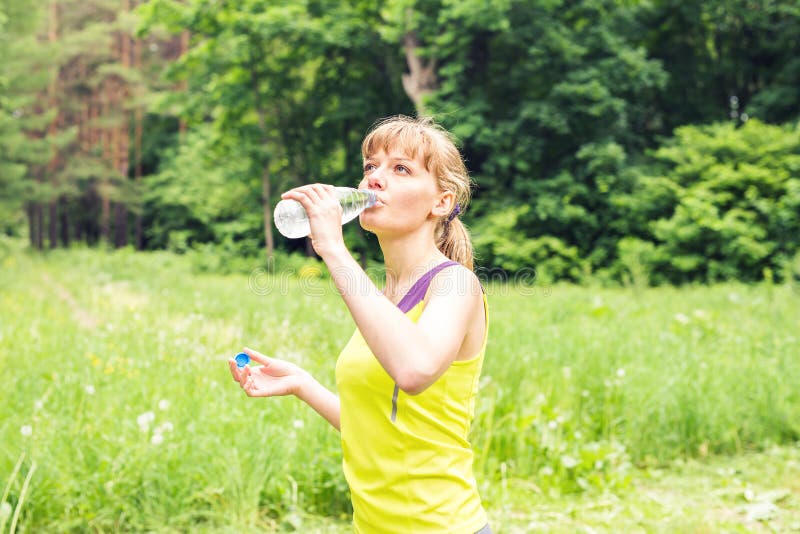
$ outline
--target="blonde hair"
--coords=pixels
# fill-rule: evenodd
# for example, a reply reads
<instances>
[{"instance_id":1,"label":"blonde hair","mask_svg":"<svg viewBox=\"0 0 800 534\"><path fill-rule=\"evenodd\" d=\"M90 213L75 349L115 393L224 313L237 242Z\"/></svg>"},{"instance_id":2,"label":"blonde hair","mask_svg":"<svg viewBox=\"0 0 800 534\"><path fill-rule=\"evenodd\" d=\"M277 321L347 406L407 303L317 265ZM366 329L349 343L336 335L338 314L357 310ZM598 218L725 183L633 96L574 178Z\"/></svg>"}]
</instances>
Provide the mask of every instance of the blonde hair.
<instances>
[{"instance_id":1,"label":"blonde hair","mask_svg":"<svg viewBox=\"0 0 800 534\"><path fill-rule=\"evenodd\" d=\"M462 214L470 200L472 183L465 164L452 135L431 119L426 117L415 118L400 115L380 120L367 135L362 144L362 155L365 159L382 150L388 152L393 148L415 159L420 151L426 169L435 176L440 190L452 192L457 205ZM435 233L437 248L449 258L473 270L473 250L469 232L456 213L452 214L439 218Z\"/></svg>"}]
</instances>

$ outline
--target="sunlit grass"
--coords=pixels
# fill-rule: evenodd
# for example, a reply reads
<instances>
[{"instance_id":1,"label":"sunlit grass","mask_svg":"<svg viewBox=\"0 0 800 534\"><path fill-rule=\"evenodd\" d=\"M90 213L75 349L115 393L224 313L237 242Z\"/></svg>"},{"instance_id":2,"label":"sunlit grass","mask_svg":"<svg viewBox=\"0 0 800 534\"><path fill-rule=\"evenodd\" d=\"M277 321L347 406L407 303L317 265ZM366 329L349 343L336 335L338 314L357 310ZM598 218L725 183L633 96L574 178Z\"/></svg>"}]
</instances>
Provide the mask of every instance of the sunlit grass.
<instances>
[{"instance_id":1,"label":"sunlit grass","mask_svg":"<svg viewBox=\"0 0 800 534\"><path fill-rule=\"evenodd\" d=\"M9 488L0 516L6 527L18 516L17 531L168 530L333 532L347 528L349 505L337 433L296 399L248 400L229 378L226 359L245 345L305 366L322 382L332 388L335 358L354 325L327 279L315 276L260 278L258 288L247 275L194 275L186 259L168 254L103 253L77 250L52 252L44 258L18 253L0 258L0 370L4 379L0 424L0 486ZM592 495L632 495L642 474L673 465L676 460L743 454L780 445L791 448L800 437L799 293L792 287L740 285L632 290L563 286L523 288L488 285L492 326L473 435L477 474L496 527L519 528L540 520L533 510L564 499L590 499Z\"/></svg>"}]
</instances>

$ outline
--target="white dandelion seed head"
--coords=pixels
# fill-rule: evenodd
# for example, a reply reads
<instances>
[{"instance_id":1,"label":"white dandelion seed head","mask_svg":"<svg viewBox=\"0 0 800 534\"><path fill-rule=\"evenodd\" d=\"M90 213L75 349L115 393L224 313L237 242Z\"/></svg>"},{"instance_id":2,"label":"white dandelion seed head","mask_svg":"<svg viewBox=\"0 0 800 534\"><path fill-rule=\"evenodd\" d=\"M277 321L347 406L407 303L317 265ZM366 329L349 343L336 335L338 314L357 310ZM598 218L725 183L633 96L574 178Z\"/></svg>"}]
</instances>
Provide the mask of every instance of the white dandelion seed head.
<instances>
[{"instance_id":1,"label":"white dandelion seed head","mask_svg":"<svg viewBox=\"0 0 800 534\"><path fill-rule=\"evenodd\" d=\"M293 421L293 427L297 429L300 429L304 427L304 421L299 419L297 419Z\"/></svg>"},{"instance_id":2,"label":"white dandelion seed head","mask_svg":"<svg viewBox=\"0 0 800 534\"><path fill-rule=\"evenodd\" d=\"M554 472L553 468L550 466L544 466L540 471L543 476L551 476L555 473Z\"/></svg>"},{"instance_id":3,"label":"white dandelion seed head","mask_svg":"<svg viewBox=\"0 0 800 534\"><path fill-rule=\"evenodd\" d=\"M689 317L686 315L682 313L676 313L674 317L675 320L681 324L685 325L689 323L690 321Z\"/></svg>"},{"instance_id":4,"label":"white dandelion seed head","mask_svg":"<svg viewBox=\"0 0 800 534\"><path fill-rule=\"evenodd\" d=\"M90 384L85 386L85 392L89 395L94 395L95 393L95 387L92 385Z\"/></svg>"},{"instance_id":5,"label":"white dandelion seed head","mask_svg":"<svg viewBox=\"0 0 800 534\"><path fill-rule=\"evenodd\" d=\"M552 429L550 430L555 430L558 426L558 425L557 421L553 420L548 423L548 428Z\"/></svg>"},{"instance_id":6,"label":"white dandelion seed head","mask_svg":"<svg viewBox=\"0 0 800 534\"><path fill-rule=\"evenodd\" d=\"M155 415L153 411L149 411L143 413L137 417L137 423L140 428L141 432L146 432L149 430L150 424L155 419Z\"/></svg>"},{"instance_id":7,"label":"white dandelion seed head","mask_svg":"<svg viewBox=\"0 0 800 534\"><path fill-rule=\"evenodd\" d=\"M594 464L595 471L596 470L600 470L603 468L604 462L601 460L596 460Z\"/></svg>"},{"instance_id":8,"label":"white dandelion seed head","mask_svg":"<svg viewBox=\"0 0 800 534\"><path fill-rule=\"evenodd\" d=\"M170 404L170 403L167 399L163 399L158 402L158 408L163 411L165 411L169 408Z\"/></svg>"},{"instance_id":9,"label":"white dandelion seed head","mask_svg":"<svg viewBox=\"0 0 800 534\"><path fill-rule=\"evenodd\" d=\"M617 377L620 378L624 378L626 374L626 372L624 368L619 368L616 372Z\"/></svg>"},{"instance_id":10,"label":"white dandelion seed head","mask_svg":"<svg viewBox=\"0 0 800 534\"><path fill-rule=\"evenodd\" d=\"M172 432L174 429L172 422L166 421L157 427L154 432L157 433L161 434L169 432Z\"/></svg>"},{"instance_id":11,"label":"white dandelion seed head","mask_svg":"<svg viewBox=\"0 0 800 534\"><path fill-rule=\"evenodd\" d=\"M28 437L32 435L33 431L32 426L30 425L23 425L20 429L21 434L26 437Z\"/></svg>"},{"instance_id":12,"label":"white dandelion seed head","mask_svg":"<svg viewBox=\"0 0 800 534\"><path fill-rule=\"evenodd\" d=\"M158 433L154 433L150 440L152 445L158 445L162 443L163 443L164 439L162 434Z\"/></svg>"},{"instance_id":13,"label":"white dandelion seed head","mask_svg":"<svg viewBox=\"0 0 800 534\"><path fill-rule=\"evenodd\" d=\"M44 406L44 404L42 400L36 400L34 404L34 409L37 410L41 410Z\"/></svg>"}]
</instances>

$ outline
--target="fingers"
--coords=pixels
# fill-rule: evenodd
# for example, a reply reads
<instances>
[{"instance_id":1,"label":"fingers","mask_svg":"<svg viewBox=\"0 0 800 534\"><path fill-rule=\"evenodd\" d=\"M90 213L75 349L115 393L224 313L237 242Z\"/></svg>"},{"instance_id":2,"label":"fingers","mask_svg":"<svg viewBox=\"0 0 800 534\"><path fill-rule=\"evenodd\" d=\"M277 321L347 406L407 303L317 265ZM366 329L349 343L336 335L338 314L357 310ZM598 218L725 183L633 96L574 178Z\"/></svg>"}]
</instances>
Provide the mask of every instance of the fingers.
<instances>
[{"instance_id":1,"label":"fingers","mask_svg":"<svg viewBox=\"0 0 800 534\"><path fill-rule=\"evenodd\" d=\"M308 212L313 207L322 205L329 201L332 206L338 206L339 203L333 186L325 184L311 184L292 189L282 194L282 199L292 199L300 202Z\"/></svg>"},{"instance_id":2,"label":"fingers","mask_svg":"<svg viewBox=\"0 0 800 534\"><path fill-rule=\"evenodd\" d=\"M259 363L263 365L269 365L272 363L272 359L252 349L245 347L242 351L245 353L254 361Z\"/></svg>"},{"instance_id":3,"label":"fingers","mask_svg":"<svg viewBox=\"0 0 800 534\"><path fill-rule=\"evenodd\" d=\"M228 361L232 377L235 381L241 383L242 382L243 370L238 367L234 359L229 359Z\"/></svg>"}]
</instances>

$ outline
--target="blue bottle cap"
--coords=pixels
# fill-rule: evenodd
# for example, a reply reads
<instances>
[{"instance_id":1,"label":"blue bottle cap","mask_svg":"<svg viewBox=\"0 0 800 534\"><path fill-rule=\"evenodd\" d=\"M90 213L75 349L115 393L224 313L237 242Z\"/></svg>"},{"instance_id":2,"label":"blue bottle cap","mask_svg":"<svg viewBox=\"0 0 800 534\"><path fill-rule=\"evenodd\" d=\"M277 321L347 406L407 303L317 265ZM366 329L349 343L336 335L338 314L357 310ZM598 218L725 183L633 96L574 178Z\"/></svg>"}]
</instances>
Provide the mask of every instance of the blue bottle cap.
<instances>
[{"instance_id":1,"label":"blue bottle cap","mask_svg":"<svg viewBox=\"0 0 800 534\"><path fill-rule=\"evenodd\" d=\"M242 368L246 366L250 361L250 357L245 353L238 353L235 357L235 361L238 368Z\"/></svg>"}]
</instances>

